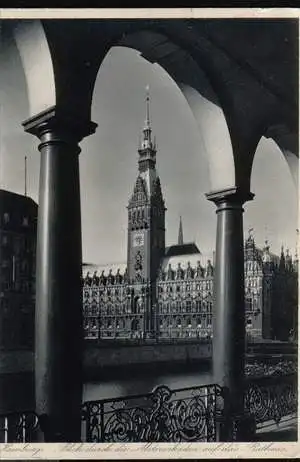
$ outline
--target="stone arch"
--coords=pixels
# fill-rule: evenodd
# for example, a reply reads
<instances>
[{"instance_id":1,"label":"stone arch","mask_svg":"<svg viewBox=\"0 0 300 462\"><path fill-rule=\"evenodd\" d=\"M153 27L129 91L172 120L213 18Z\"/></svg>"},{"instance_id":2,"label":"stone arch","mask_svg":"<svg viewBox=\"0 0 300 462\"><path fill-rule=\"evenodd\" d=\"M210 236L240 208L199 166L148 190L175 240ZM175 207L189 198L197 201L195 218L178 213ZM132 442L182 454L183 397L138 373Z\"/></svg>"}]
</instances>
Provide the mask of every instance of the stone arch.
<instances>
[{"instance_id":1,"label":"stone arch","mask_svg":"<svg viewBox=\"0 0 300 462\"><path fill-rule=\"evenodd\" d=\"M202 137L206 151L210 174L211 186L211 190L220 190L229 188L235 184L235 171L234 160L230 137L224 115L222 109L217 105L204 98L196 89L181 83L180 88L188 103L194 115ZM212 122L216 128L216 132L211 130Z\"/></svg>"},{"instance_id":2,"label":"stone arch","mask_svg":"<svg viewBox=\"0 0 300 462\"><path fill-rule=\"evenodd\" d=\"M285 124L281 123L282 124L271 125L266 131L264 135L267 138L272 138L279 148L285 158L287 163L295 185L297 191L298 191L299 177L299 135L291 131L289 127Z\"/></svg>"},{"instance_id":3,"label":"stone arch","mask_svg":"<svg viewBox=\"0 0 300 462\"><path fill-rule=\"evenodd\" d=\"M13 39L17 47L22 64L25 76L27 89L27 94L29 106L29 118L56 105L56 92L54 70L50 50L43 26L40 20L21 20L19 21L13 21L12 24L5 24L6 34Z\"/></svg>"},{"instance_id":4,"label":"stone arch","mask_svg":"<svg viewBox=\"0 0 300 462\"><path fill-rule=\"evenodd\" d=\"M245 215L245 227L251 227L254 223L258 224L255 234L257 239L262 242L266 239L270 240L274 252L279 252L281 244L287 245L290 249L294 249L294 238L296 242L296 230L297 226L299 209L298 198L298 159L294 144L293 151L283 149L289 145L283 142L274 132L271 137L271 131L267 131L260 139L254 155L251 167L251 190L256 196L256 201L252 203L248 204L247 211ZM268 217L272 217L273 227L269 227ZM295 234L295 238L290 224L294 222ZM264 211L263 216L259 214L259 209ZM259 177L256 175L259 170ZM292 142L289 146L292 148Z\"/></svg>"},{"instance_id":5,"label":"stone arch","mask_svg":"<svg viewBox=\"0 0 300 462\"><path fill-rule=\"evenodd\" d=\"M210 80L211 68L207 74L206 66L200 67L190 52L178 45L176 39L154 30L149 25L149 28L123 34L121 38L116 38L110 42L107 52L115 46L120 47L125 47L137 50L143 58L152 63L156 63L162 67L178 86L189 106L195 119L205 146L206 155L209 165L211 185L212 190L224 189L235 186L235 166L230 134L225 116L219 96L215 90L215 84L216 76ZM213 123L217 126L218 136L212 136L208 126Z\"/></svg>"}]
</instances>

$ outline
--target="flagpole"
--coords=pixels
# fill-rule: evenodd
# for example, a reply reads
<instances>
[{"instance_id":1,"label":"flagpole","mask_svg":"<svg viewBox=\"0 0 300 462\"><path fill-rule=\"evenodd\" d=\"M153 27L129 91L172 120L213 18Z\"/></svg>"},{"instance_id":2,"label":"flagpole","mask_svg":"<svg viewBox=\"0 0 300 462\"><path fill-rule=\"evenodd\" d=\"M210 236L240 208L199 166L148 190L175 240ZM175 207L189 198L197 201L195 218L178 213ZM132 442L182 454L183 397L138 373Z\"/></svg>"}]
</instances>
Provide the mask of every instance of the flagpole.
<instances>
[{"instance_id":1,"label":"flagpole","mask_svg":"<svg viewBox=\"0 0 300 462\"><path fill-rule=\"evenodd\" d=\"M27 196L27 156L25 156L25 179L24 177L25 183L25 196Z\"/></svg>"}]
</instances>

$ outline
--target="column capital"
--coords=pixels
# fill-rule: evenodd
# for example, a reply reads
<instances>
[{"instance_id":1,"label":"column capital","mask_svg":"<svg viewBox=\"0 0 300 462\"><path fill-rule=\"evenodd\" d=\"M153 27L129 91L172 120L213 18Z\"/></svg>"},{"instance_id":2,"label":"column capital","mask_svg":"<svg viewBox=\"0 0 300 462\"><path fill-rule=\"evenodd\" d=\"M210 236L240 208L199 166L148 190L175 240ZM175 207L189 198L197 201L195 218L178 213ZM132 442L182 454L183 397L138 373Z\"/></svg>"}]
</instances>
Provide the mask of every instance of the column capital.
<instances>
[{"instance_id":1,"label":"column capital","mask_svg":"<svg viewBox=\"0 0 300 462\"><path fill-rule=\"evenodd\" d=\"M247 190L244 190L238 187L233 187L227 189L206 193L206 198L211 201L218 205L225 203L242 206L246 202L251 200L254 198L254 194Z\"/></svg>"},{"instance_id":2,"label":"column capital","mask_svg":"<svg viewBox=\"0 0 300 462\"><path fill-rule=\"evenodd\" d=\"M55 132L64 136L68 136L79 142L85 137L94 133L97 127L97 124L89 120L81 120L77 118L74 118L67 114L56 106L54 106L24 121L22 124L24 128L25 132L32 134L40 138L46 133Z\"/></svg>"}]
</instances>

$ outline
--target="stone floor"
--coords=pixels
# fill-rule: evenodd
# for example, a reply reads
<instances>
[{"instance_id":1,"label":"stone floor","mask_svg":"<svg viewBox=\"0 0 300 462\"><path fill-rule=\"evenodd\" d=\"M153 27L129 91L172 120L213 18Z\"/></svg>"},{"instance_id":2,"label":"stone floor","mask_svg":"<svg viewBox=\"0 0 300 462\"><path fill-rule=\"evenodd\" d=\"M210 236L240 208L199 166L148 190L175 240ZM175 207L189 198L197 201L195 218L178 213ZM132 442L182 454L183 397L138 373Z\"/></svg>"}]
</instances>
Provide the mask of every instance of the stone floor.
<instances>
[{"instance_id":1,"label":"stone floor","mask_svg":"<svg viewBox=\"0 0 300 462\"><path fill-rule=\"evenodd\" d=\"M266 442L293 442L298 441L298 431L297 426L296 424L292 424L292 425L288 427L283 429L273 430L256 434L255 441Z\"/></svg>"}]
</instances>

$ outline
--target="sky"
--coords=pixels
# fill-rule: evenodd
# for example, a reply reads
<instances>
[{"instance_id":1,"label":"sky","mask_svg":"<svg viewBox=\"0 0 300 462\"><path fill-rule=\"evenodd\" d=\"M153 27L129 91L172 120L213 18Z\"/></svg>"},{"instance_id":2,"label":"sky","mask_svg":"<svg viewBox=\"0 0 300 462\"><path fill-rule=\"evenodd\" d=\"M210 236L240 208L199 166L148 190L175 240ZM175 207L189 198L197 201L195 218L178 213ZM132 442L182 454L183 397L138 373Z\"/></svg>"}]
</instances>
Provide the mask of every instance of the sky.
<instances>
[{"instance_id":1,"label":"sky","mask_svg":"<svg viewBox=\"0 0 300 462\"><path fill-rule=\"evenodd\" d=\"M150 86L150 114L152 127L157 141L157 165L167 209L166 218L166 239L167 245L177 242L179 219L182 215L185 242L195 241L202 253L210 253L215 247L216 219L215 206L204 197L210 190L207 156L201 134L188 105L175 83L165 71L156 64L150 64L133 49L113 47L101 65L95 85L92 110L92 120L98 124L97 133L81 141L80 168L82 218L83 256L84 262L104 264L126 261L127 229L127 205L137 174L138 144L145 117L145 87ZM296 244L297 212L297 191L285 160L278 147L272 140L263 138L257 147L252 173L251 188L256 197L253 201L245 204L244 223L245 235L250 227L254 227L254 236L258 245L262 246L267 237L273 251L279 254L281 245L288 246L294 255ZM25 78L17 51L2 56L6 63L1 68L0 82L1 96L0 155L0 188L24 194L24 157L27 156L28 184L28 194L38 202L39 169L40 155L38 149L38 140L23 131L21 124L29 115Z\"/></svg>"}]
</instances>

